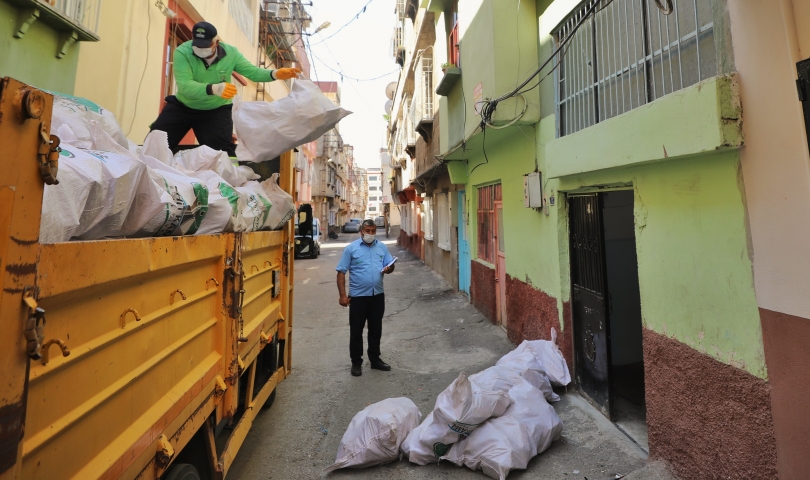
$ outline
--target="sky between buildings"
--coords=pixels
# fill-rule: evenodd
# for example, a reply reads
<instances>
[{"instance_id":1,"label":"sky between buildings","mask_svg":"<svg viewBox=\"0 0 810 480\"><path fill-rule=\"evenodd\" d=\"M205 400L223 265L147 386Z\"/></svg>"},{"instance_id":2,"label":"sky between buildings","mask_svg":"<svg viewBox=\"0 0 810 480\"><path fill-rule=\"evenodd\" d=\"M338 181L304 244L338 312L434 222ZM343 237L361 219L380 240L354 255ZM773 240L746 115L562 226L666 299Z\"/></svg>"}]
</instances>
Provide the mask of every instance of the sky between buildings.
<instances>
[{"instance_id":1,"label":"sky between buildings","mask_svg":"<svg viewBox=\"0 0 810 480\"><path fill-rule=\"evenodd\" d=\"M390 0L314 0L310 12L313 20L310 33L327 20L332 25L317 34L308 37L311 48L310 60L314 67L311 72L312 79L322 81L338 81L341 86L341 99L343 108L355 112L341 121L339 128L345 142L354 146L355 160L360 168L380 166L379 152L385 134L384 105L387 100L384 90L386 85L397 80L399 68L390 54L391 40L394 24L394 2ZM357 15L367 3L366 11L350 24L338 32L339 28ZM384 76L372 81L357 81L350 78L364 80Z\"/></svg>"}]
</instances>

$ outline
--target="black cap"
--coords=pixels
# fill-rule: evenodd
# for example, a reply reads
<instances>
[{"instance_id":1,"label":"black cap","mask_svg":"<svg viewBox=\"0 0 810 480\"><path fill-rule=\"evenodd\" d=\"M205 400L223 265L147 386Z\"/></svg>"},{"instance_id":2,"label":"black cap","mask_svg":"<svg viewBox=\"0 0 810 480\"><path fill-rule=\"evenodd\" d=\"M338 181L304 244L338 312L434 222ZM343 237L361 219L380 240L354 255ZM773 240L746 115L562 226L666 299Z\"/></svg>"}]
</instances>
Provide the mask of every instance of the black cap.
<instances>
[{"instance_id":1,"label":"black cap","mask_svg":"<svg viewBox=\"0 0 810 480\"><path fill-rule=\"evenodd\" d=\"M212 41L217 35L217 30L213 25L207 22L197 22L192 29L192 45L195 47L209 47Z\"/></svg>"}]
</instances>

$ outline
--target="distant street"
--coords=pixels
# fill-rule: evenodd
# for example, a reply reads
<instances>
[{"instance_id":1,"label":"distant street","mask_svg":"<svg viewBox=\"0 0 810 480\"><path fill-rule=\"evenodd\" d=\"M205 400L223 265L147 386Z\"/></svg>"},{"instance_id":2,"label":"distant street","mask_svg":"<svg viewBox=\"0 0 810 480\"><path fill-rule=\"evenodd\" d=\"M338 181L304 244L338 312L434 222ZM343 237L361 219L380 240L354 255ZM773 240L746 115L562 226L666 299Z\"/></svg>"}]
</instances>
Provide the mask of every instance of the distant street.
<instances>
[{"instance_id":1,"label":"distant street","mask_svg":"<svg viewBox=\"0 0 810 480\"><path fill-rule=\"evenodd\" d=\"M295 270L295 312L292 375L278 387L275 403L258 417L229 474L229 478L242 480L265 479L361 478L366 479L484 479L484 474L443 462L439 465L418 466L405 461L359 470L342 470L329 475L321 472L334 461L342 435L353 416L367 405L390 397L407 396L418 405L424 417L431 411L437 395L462 371L471 374L493 365L498 358L513 348L502 329L491 324L468 303L464 295L452 291L445 282L417 259L391 242L389 248L393 255L400 257L395 274L386 277L386 313L383 323L382 358L394 368L391 372L370 371L367 360L360 378L350 376L348 311L338 305L334 268L346 243L356 238L355 234L342 234L339 240L324 244L319 258L297 260ZM509 478L575 479L604 480L616 478L616 474L628 474L627 479L671 479L660 464L646 462L646 454L570 389L568 394L561 390L563 400L554 405L565 424L562 438L533 460L526 472L516 471Z\"/></svg>"}]
</instances>

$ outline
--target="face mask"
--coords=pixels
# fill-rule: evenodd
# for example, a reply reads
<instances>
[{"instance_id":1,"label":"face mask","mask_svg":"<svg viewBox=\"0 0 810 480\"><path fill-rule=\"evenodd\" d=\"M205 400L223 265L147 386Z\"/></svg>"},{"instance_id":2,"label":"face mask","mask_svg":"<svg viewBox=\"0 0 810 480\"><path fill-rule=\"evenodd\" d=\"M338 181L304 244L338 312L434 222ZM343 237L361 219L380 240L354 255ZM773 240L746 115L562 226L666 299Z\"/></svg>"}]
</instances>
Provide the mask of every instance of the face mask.
<instances>
[{"instance_id":1,"label":"face mask","mask_svg":"<svg viewBox=\"0 0 810 480\"><path fill-rule=\"evenodd\" d=\"M213 47L205 48L196 47L192 47L194 54L199 57L203 59L210 57L215 53L215 49Z\"/></svg>"},{"instance_id":2,"label":"face mask","mask_svg":"<svg viewBox=\"0 0 810 480\"><path fill-rule=\"evenodd\" d=\"M368 244L369 244L373 243L376 237L376 235L372 234L363 234L362 237L363 241Z\"/></svg>"}]
</instances>

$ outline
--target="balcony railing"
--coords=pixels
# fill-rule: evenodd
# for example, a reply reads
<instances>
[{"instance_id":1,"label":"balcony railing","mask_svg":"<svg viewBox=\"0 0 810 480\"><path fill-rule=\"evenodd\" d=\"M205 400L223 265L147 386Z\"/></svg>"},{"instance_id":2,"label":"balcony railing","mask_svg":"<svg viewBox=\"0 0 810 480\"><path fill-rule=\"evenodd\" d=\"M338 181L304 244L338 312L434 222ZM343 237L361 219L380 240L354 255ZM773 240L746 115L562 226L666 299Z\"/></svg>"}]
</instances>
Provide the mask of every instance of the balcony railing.
<instances>
[{"instance_id":1,"label":"balcony railing","mask_svg":"<svg viewBox=\"0 0 810 480\"><path fill-rule=\"evenodd\" d=\"M24 25L28 25L34 21L40 21L47 24L58 31L70 34L65 40L69 44L75 41L99 41L97 34L99 24L101 4L101 0L7 0L11 3L25 9L32 9L36 10ZM26 33L27 29L20 27L15 34L19 39ZM71 38L71 32L76 34Z\"/></svg>"}]
</instances>

